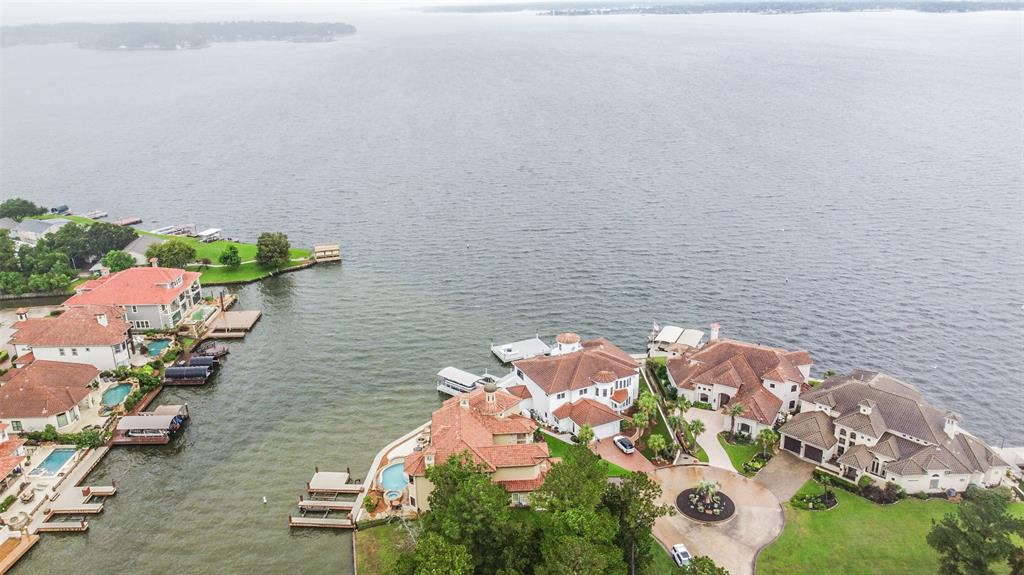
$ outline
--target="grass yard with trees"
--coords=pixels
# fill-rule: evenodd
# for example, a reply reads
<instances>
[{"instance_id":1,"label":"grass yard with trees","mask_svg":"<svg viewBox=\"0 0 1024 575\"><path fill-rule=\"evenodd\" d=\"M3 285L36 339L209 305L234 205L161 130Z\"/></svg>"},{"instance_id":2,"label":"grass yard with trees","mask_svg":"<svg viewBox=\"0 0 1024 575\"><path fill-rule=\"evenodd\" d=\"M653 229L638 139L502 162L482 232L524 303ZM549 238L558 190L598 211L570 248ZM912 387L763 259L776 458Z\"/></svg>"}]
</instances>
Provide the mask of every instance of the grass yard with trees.
<instances>
[{"instance_id":1,"label":"grass yard with trees","mask_svg":"<svg viewBox=\"0 0 1024 575\"><path fill-rule=\"evenodd\" d=\"M784 504L786 519L785 528L779 538L760 553L757 563L757 573L765 575L782 575L792 573L842 573L852 575L892 575L912 573L933 574L939 571L940 554L926 540L934 522L957 510L957 505L938 498L923 500L910 497L891 505L880 505L841 489L834 489L839 506L827 511L802 510L789 503ZM822 493L823 487L812 479L796 495ZM1010 514L1024 519L1024 503L1010 504ZM998 565L995 573L1010 573L1009 566Z\"/></svg>"}]
</instances>

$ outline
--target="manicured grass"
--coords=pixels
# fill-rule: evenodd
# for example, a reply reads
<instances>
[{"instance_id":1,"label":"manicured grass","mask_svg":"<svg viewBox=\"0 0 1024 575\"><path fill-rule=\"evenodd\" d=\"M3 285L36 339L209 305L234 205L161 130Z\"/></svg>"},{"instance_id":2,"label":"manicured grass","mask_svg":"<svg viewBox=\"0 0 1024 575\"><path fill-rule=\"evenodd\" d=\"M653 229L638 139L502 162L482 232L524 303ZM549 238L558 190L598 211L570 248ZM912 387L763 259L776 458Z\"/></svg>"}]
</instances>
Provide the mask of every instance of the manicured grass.
<instances>
[{"instance_id":1,"label":"manicured grass","mask_svg":"<svg viewBox=\"0 0 1024 575\"><path fill-rule=\"evenodd\" d=\"M375 526L371 528L359 530L356 536L356 563L358 573L362 575L384 575L390 572L401 553L404 546L408 543L405 530L398 522Z\"/></svg>"},{"instance_id":2,"label":"manicured grass","mask_svg":"<svg viewBox=\"0 0 1024 575\"><path fill-rule=\"evenodd\" d=\"M742 444L744 443L731 444L726 441L724 432L718 435L718 440L727 453L731 462L738 472L749 476L753 474L744 473L743 464L751 460L762 449L756 443Z\"/></svg>"},{"instance_id":3,"label":"manicured grass","mask_svg":"<svg viewBox=\"0 0 1024 575\"><path fill-rule=\"evenodd\" d=\"M653 461L655 459L655 455L644 440L654 434L661 434L666 441L668 446L674 445L674 440L672 435L660 414L655 414L655 424L648 429L647 435L642 438L643 447L640 451L644 456Z\"/></svg>"},{"instance_id":4,"label":"manicured grass","mask_svg":"<svg viewBox=\"0 0 1024 575\"><path fill-rule=\"evenodd\" d=\"M782 535L761 553L757 565L757 574L764 575L799 573L839 573L855 575L864 574L932 574L937 572L939 555L926 543L925 538L932 526L932 522L955 510L955 505L940 499L921 500L908 498L893 505L882 506L837 488L838 506L828 511L799 510L785 503L786 524ZM821 486L810 480L800 492L821 493ZM1013 515L1024 516L1024 503L1015 503L1011 508ZM1008 567L1001 566L997 573L1008 573Z\"/></svg>"},{"instance_id":5,"label":"manicured grass","mask_svg":"<svg viewBox=\"0 0 1024 575\"><path fill-rule=\"evenodd\" d=\"M245 263L234 269L220 267L186 266L189 270L202 272L200 280L203 285L218 285L249 282L268 277L273 270L266 269L255 263ZM304 264L304 262L292 262L296 265L281 268L286 269Z\"/></svg>"},{"instance_id":6,"label":"manicured grass","mask_svg":"<svg viewBox=\"0 0 1024 575\"><path fill-rule=\"evenodd\" d=\"M675 572L678 568L668 553L652 535L651 537L652 541L651 546L652 561L644 571L644 575L663 575Z\"/></svg>"},{"instance_id":7,"label":"manicured grass","mask_svg":"<svg viewBox=\"0 0 1024 575\"><path fill-rule=\"evenodd\" d=\"M702 462L707 463L709 459L708 455L695 439L689 428L683 428L687 439L687 444L694 447L692 455Z\"/></svg>"},{"instance_id":8,"label":"manicured grass","mask_svg":"<svg viewBox=\"0 0 1024 575\"><path fill-rule=\"evenodd\" d=\"M549 447L549 452L551 457L564 458L569 449L570 444L548 434L544 434L545 440ZM629 471L615 464L602 459L601 463L605 469L607 477L622 477L628 474Z\"/></svg>"}]
</instances>

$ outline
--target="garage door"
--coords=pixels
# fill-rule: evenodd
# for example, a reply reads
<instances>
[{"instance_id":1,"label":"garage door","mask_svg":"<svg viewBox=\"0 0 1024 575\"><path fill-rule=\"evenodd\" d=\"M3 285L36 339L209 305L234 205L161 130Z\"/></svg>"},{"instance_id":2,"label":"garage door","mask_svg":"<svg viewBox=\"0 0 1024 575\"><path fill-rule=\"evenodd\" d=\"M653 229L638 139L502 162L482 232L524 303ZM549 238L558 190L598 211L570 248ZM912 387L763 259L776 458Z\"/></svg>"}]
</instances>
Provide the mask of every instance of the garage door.
<instances>
[{"instance_id":1,"label":"garage door","mask_svg":"<svg viewBox=\"0 0 1024 575\"><path fill-rule=\"evenodd\" d=\"M804 450L804 457L806 458L820 463L822 460L823 453L821 449L814 447L810 445L805 445Z\"/></svg>"},{"instance_id":2,"label":"garage door","mask_svg":"<svg viewBox=\"0 0 1024 575\"><path fill-rule=\"evenodd\" d=\"M801 451L801 442L793 437L786 436L784 442L784 448L789 451L790 451L799 455Z\"/></svg>"}]
</instances>

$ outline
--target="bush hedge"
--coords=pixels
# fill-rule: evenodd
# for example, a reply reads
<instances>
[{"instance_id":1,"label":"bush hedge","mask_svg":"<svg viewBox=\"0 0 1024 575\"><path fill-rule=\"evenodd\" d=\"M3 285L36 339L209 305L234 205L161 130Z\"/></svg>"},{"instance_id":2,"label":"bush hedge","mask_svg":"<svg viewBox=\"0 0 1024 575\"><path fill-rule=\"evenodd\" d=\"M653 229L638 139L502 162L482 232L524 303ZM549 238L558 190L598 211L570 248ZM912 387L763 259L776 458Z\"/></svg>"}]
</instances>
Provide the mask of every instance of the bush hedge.
<instances>
[{"instance_id":1,"label":"bush hedge","mask_svg":"<svg viewBox=\"0 0 1024 575\"><path fill-rule=\"evenodd\" d=\"M0 513L5 512L9 509L12 504L16 501L15 495L8 495L0 504Z\"/></svg>"},{"instance_id":2,"label":"bush hedge","mask_svg":"<svg viewBox=\"0 0 1024 575\"><path fill-rule=\"evenodd\" d=\"M80 431L75 433L59 433L52 424L47 424L43 431L38 431L28 432L24 434L26 439L33 442L51 442L67 444L72 444L81 449L97 447L103 444L106 439L102 431L93 429Z\"/></svg>"}]
</instances>

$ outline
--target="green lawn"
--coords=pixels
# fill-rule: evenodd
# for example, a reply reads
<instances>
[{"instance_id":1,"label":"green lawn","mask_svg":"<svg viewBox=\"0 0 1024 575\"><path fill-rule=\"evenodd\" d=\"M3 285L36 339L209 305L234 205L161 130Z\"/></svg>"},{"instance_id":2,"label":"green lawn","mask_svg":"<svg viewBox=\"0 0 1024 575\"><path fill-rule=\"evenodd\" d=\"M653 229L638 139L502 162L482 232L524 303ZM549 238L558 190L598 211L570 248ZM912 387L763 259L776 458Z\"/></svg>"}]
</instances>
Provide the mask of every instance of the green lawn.
<instances>
[{"instance_id":1,"label":"green lawn","mask_svg":"<svg viewBox=\"0 0 1024 575\"><path fill-rule=\"evenodd\" d=\"M548 434L543 435L549 447L549 452L551 457L564 458L570 446L570 444ZM601 463L605 468L607 477L621 477L627 475L629 471L613 463L603 460Z\"/></svg>"},{"instance_id":2,"label":"green lawn","mask_svg":"<svg viewBox=\"0 0 1024 575\"><path fill-rule=\"evenodd\" d=\"M672 435L660 414L656 414L655 419L655 424L648 429L648 434L645 438L655 434L661 434L668 443L666 444L670 446L674 445L673 435ZM640 451L644 456L653 461L655 459L655 455L642 438L641 440L643 446Z\"/></svg>"},{"instance_id":3,"label":"green lawn","mask_svg":"<svg viewBox=\"0 0 1024 575\"><path fill-rule=\"evenodd\" d=\"M133 228L141 235L148 235L168 240L176 239L191 245L196 251L196 260L209 259L214 265L218 265L220 255L229 246L236 246L243 263L256 259L257 246L253 244L221 240L209 243L204 243L194 238L156 234L137 228ZM187 266L187 269L202 272L200 280L204 285L217 285L248 282L264 278L270 275L270 271L253 262L243 264L237 269L195 266ZM292 248L290 254L292 260L303 260L303 262L295 261L289 267L300 265L311 257L311 250ZM39 218L44 219L61 217L77 223L88 225L97 221L81 216L70 215L66 216L46 215Z\"/></svg>"},{"instance_id":4,"label":"green lawn","mask_svg":"<svg viewBox=\"0 0 1024 575\"><path fill-rule=\"evenodd\" d=\"M371 528L359 530L356 536L356 555L357 571L362 575L384 575L389 572L400 555L403 548L407 541L405 529L398 522L375 526Z\"/></svg>"},{"instance_id":5,"label":"green lawn","mask_svg":"<svg viewBox=\"0 0 1024 575\"><path fill-rule=\"evenodd\" d=\"M652 542L651 549L653 560L644 571L644 575L663 575L675 572L678 568L668 553L653 536L651 536Z\"/></svg>"},{"instance_id":6,"label":"green lawn","mask_svg":"<svg viewBox=\"0 0 1024 575\"><path fill-rule=\"evenodd\" d=\"M955 510L955 505L941 499L919 500L911 497L892 505L882 506L840 489L835 489L839 505L830 511L810 511L793 508L789 503L785 504L786 523L782 535L761 553L757 565L758 575L780 575L792 573L842 573L847 575L870 574L935 574L938 568L938 554L924 541L933 521ZM821 487L811 480L800 490L821 493ZM1015 515L1024 517L1024 503L1015 503L1011 508ZM1008 573L1008 568L1004 567L998 573Z\"/></svg>"},{"instance_id":7,"label":"green lawn","mask_svg":"<svg viewBox=\"0 0 1024 575\"><path fill-rule=\"evenodd\" d=\"M727 453L731 462L738 472L749 476L753 474L748 474L743 471L743 464L749 461L756 454L760 452L761 448L755 443L743 444L744 443L729 444L724 437L724 432L718 435L718 440Z\"/></svg>"},{"instance_id":8,"label":"green lawn","mask_svg":"<svg viewBox=\"0 0 1024 575\"><path fill-rule=\"evenodd\" d=\"M687 426L684 430L687 440L687 444L694 447L693 454L699 461L706 463L709 461L709 457L704 450L695 439L691 431Z\"/></svg>"}]
</instances>

